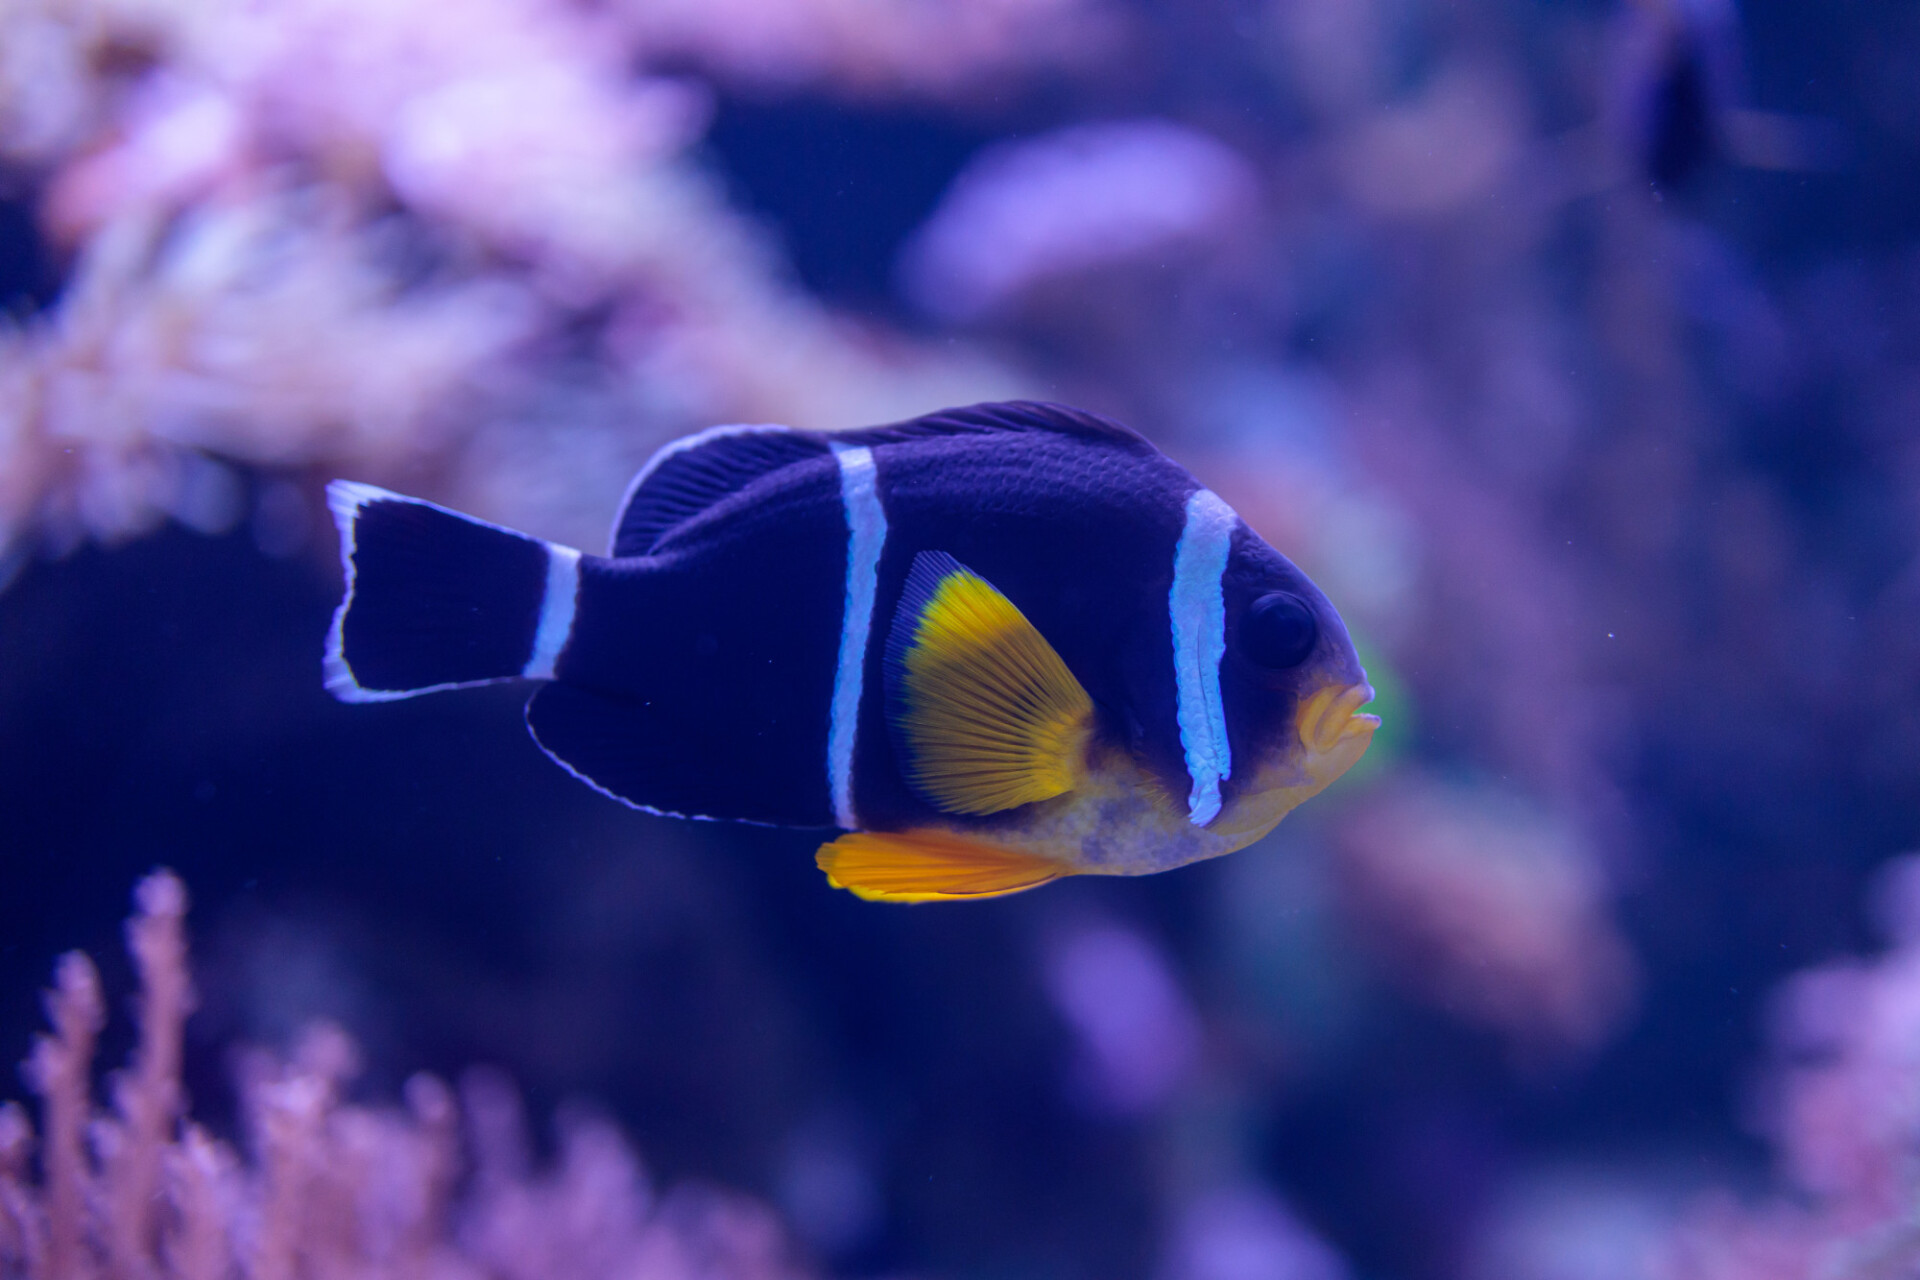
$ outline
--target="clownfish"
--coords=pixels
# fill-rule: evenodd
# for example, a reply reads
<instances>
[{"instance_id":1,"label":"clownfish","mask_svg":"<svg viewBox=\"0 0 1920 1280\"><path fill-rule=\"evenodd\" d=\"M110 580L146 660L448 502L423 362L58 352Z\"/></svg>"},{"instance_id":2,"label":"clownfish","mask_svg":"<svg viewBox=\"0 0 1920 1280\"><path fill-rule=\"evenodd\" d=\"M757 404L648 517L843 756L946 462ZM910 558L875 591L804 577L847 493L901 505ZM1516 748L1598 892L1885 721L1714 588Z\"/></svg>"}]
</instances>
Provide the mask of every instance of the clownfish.
<instances>
[{"instance_id":1,"label":"clownfish","mask_svg":"<svg viewBox=\"0 0 1920 1280\"><path fill-rule=\"evenodd\" d=\"M954 409L875 429L830 433L761 425L717 427L664 446L631 483L603 558L363 484L336 480L327 491L341 536L346 586L326 643L325 686L345 702L374 702L517 678L539 682L524 717L541 750L594 789L647 812L844 831L816 854L831 883L871 900L920 901L1002 896L1073 874L1149 874L1244 848L1350 768L1366 750L1379 720L1359 709L1374 696L1339 615L1309 578L1250 529L1228 505L1134 431L1092 412L1016 401Z\"/></svg>"}]
</instances>

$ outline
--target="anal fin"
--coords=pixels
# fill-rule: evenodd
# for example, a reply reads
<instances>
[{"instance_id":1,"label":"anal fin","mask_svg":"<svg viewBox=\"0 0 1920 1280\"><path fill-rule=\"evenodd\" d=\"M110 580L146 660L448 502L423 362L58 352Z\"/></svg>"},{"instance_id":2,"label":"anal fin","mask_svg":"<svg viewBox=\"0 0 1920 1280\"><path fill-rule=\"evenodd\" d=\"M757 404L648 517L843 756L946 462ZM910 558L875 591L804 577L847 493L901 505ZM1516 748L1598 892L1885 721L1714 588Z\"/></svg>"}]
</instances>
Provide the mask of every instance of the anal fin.
<instances>
[{"instance_id":1,"label":"anal fin","mask_svg":"<svg viewBox=\"0 0 1920 1280\"><path fill-rule=\"evenodd\" d=\"M1074 872L1072 868L1054 860L1007 851L932 829L892 833L852 832L820 848L815 860L832 885L872 901L911 902L993 898L1031 889Z\"/></svg>"}]
</instances>

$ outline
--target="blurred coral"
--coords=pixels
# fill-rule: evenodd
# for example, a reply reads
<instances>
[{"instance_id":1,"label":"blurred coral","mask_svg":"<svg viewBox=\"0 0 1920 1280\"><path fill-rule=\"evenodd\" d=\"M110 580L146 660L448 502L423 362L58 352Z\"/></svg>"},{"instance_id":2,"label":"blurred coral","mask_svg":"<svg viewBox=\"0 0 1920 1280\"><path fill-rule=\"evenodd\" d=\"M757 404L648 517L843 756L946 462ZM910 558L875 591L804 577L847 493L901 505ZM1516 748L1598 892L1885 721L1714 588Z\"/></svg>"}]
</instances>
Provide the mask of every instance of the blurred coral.
<instances>
[{"instance_id":1,"label":"blurred coral","mask_svg":"<svg viewBox=\"0 0 1920 1280\"><path fill-rule=\"evenodd\" d=\"M861 96L901 95L968 99L982 95L988 85L1017 71L1077 69L1112 51L1126 30L1119 6L1096 0L976 0L962 4L930 4L907 0L813 0L775 5L749 0L616 0L611 13L648 57L689 58L724 79L766 90L827 86L840 93Z\"/></svg>"},{"instance_id":2,"label":"blurred coral","mask_svg":"<svg viewBox=\"0 0 1920 1280\"><path fill-rule=\"evenodd\" d=\"M1037 282L1118 262L1163 255L1176 246L1219 238L1250 219L1258 199L1258 184L1251 165L1222 142L1194 130L1158 119L1081 125L987 150L956 177L939 207L904 251L901 269L907 291L925 311L947 320L966 321L1003 307Z\"/></svg>"},{"instance_id":3,"label":"blurred coral","mask_svg":"<svg viewBox=\"0 0 1920 1280\"><path fill-rule=\"evenodd\" d=\"M116 223L85 248L56 315L0 338L1 421L0 536L12 544L33 535L57 554L86 537L111 542L145 532L168 514L208 533L231 527L242 515L240 482L216 458L282 467L327 457L340 467L384 471L429 451L457 388L471 381L476 363L498 358L531 320L519 291L504 282L473 281L401 296L370 259L370 245L323 213L285 192L236 207L205 207L169 229L145 217Z\"/></svg>"},{"instance_id":4,"label":"blurred coral","mask_svg":"<svg viewBox=\"0 0 1920 1280\"><path fill-rule=\"evenodd\" d=\"M1599 1160L1555 1162L1526 1170L1512 1180L1479 1230L1479 1237L1464 1273L1471 1280L1654 1280L1657 1253L1673 1229L1677 1188L1686 1185L1669 1170L1632 1165L1615 1168Z\"/></svg>"},{"instance_id":5,"label":"blurred coral","mask_svg":"<svg viewBox=\"0 0 1920 1280\"><path fill-rule=\"evenodd\" d=\"M1523 1059L1594 1049L1617 1028L1633 1006L1637 967L1611 916L1606 878L1575 830L1530 805L1489 788L1463 788L1407 774L1376 785L1363 808L1345 814L1336 832L1336 872L1347 908L1363 927L1366 938L1404 983L1439 1007L1500 1034Z\"/></svg>"},{"instance_id":6,"label":"blurred coral","mask_svg":"<svg viewBox=\"0 0 1920 1280\"><path fill-rule=\"evenodd\" d=\"M1356 207L1385 219L1432 217L1449 213L1489 196L1520 159L1523 131L1521 97L1485 68L1458 66L1436 80L1419 102L1383 108L1355 128L1339 145L1337 165Z\"/></svg>"},{"instance_id":7,"label":"blurred coral","mask_svg":"<svg viewBox=\"0 0 1920 1280\"><path fill-rule=\"evenodd\" d=\"M93 1109L89 1076L104 1010L95 966L78 951L64 956L46 1006L54 1030L37 1041L26 1075L42 1102L40 1178L30 1172L33 1128L18 1103L0 1105L0 1273L28 1280L226 1280L360 1280L367 1277L430 1277L434 1280L646 1277L650 1280L799 1280L804 1275L771 1211L743 1196L690 1186L659 1196L615 1125L590 1113L562 1114L553 1168L534 1170L517 1092L499 1072L470 1072L458 1097L424 1073L407 1081L405 1109L374 1108L344 1101L343 1090L357 1069L356 1048L338 1028L318 1024L285 1061L256 1053L242 1072L242 1117L253 1151L245 1157L186 1117L180 1078L181 1028L193 1004L183 932L186 890L172 874L159 871L140 883L127 937L140 981L138 1040L130 1068L112 1078L110 1112Z\"/></svg>"},{"instance_id":8,"label":"blurred coral","mask_svg":"<svg viewBox=\"0 0 1920 1280\"><path fill-rule=\"evenodd\" d=\"M11 4L0 19L0 157L37 174L45 230L74 256L71 277L51 312L0 334L0 565L37 547L59 554L84 540L122 541L169 517L215 532L244 516L242 487L225 464L349 473L424 489L495 517L596 546L625 474L666 438L718 420L783 420L811 426L850 426L1014 391L1016 383L983 359L919 348L840 320L785 279L773 254L687 151L705 125L705 94L683 81L625 74L622 29L540 0L486 0L450 23L435 7L326 0L154 7L100 0L83 5ZM566 360L567 335L585 325L601 334L590 377ZM548 448L555 417L564 418L572 446Z\"/></svg>"},{"instance_id":9,"label":"blurred coral","mask_svg":"<svg viewBox=\"0 0 1920 1280\"><path fill-rule=\"evenodd\" d=\"M1350 1273L1342 1259L1307 1227L1280 1198L1254 1183L1224 1185L1201 1193L1182 1206L1174 1223L1158 1275L1163 1280L1344 1280Z\"/></svg>"},{"instance_id":10,"label":"blurred coral","mask_svg":"<svg viewBox=\"0 0 1920 1280\"><path fill-rule=\"evenodd\" d=\"M1126 1115L1162 1108L1193 1073L1200 1053L1201 1024L1165 956L1150 940L1135 930L1115 923L1082 923L1060 929L1047 949L1042 970L1049 996L1078 1040L1078 1096L1093 1109Z\"/></svg>"},{"instance_id":11,"label":"blurred coral","mask_svg":"<svg viewBox=\"0 0 1920 1280\"><path fill-rule=\"evenodd\" d=\"M1815 1280L1907 1276L1920 1269L1920 1231L1913 1216L1920 1189L1914 1139L1920 1132L1920 888L1920 855L1908 854L1883 867L1875 905L1895 944L1876 960L1845 960L1796 974L1775 994L1769 1049L1756 1115L1774 1147L1780 1191L1769 1199L1746 1203L1724 1192L1704 1196L1693 1207L1662 1252L1662 1275L1673 1280Z\"/></svg>"}]
</instances>

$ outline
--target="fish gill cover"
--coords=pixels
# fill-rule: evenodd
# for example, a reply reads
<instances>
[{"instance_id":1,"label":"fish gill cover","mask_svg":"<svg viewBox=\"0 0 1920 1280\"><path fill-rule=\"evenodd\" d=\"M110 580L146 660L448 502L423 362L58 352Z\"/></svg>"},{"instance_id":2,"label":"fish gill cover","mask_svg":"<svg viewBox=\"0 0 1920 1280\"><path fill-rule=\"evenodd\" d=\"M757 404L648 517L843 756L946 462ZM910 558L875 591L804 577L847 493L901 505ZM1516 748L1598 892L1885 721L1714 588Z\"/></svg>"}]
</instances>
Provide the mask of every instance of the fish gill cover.
<instances>
[{"instance_id":1,"label":"fish gill cover","mask_svg":"<svg viewBox=\"0 0 1920 1280\"><path fill-rule=\"evenodd\" d=\"M1871 928L1877 869L1920 844L1920 621L1914 417L1920 401L1920 24L1894 0L1820 10L1656 0L1541 6L1278 0L1168 6L1135 0L378 1L17 0L0 8L0 668L0 1061L29 1057L44 977L73 944L100 957L104 992L132 990L107 935L127 883L164 861L196 888L200 1006L185 1026L180 1077L204 1128L240 1153L250 1105L222 1056L250 1043L302 1078L301 1028L320 1018L351 1031L364 1071L329 1114L397 1118L412 1075L498 1062L545 1115L564 1097L604 1105L669 1186L705 1179L773 1204L824 1271L1220 1280L1240 1274L1494 1280L1897 1273L1908 1264L1903 974L1912 939ZM322 492L342 475L595 551L633 471L663 442L721 422L857 428L956 405L1021 397L1080 404L1141 429L1310 574L1350 624L1384 724L1366 761L1252 850L1135 884L1083 878L998 905L892 914L832 893L811 864L812 837L653 820L574 787L518 736L519 694L345 709L318 688L319 641L341 584ZM8 1194L71 1197L8 1112ZM112 1162L66 1111L58 1160Z\"/></svg>"}]
</instances>

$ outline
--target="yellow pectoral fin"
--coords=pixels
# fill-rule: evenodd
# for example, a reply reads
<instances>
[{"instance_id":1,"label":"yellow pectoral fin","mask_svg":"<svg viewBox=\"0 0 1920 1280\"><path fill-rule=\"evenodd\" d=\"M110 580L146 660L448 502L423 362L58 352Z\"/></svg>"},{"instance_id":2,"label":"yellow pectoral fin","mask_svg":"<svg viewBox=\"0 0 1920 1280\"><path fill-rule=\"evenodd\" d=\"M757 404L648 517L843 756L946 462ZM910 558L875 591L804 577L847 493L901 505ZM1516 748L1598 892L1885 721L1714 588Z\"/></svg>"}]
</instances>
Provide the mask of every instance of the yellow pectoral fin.
<instances>
[{"instance_id":1,"label":"yellow pectoral fin","mask_svg":"<svg viewBox=\"0 0 1920 1280\"><path fill-rule=\"evenodd\" d=\"M853 832L819 848L816 861L834 887L847 889L865 900L909 902L991 898L1027 890L1074 872L1072 868L1049 859L1009 852L942 832L921 830L897 833Z\"/></svg>"},{"instance_id":2,"label":"yellow pectoral fin","mask_svg":"<svg viewBox=\"0 0 1920 1280\"><path fill-rule=\"evenodd\" d=\"M924 552L915 558L889 646L889 669L909 783L935 806L948 813L983 815L1058 796L1078 786L1084 774L1086 745L1092 724L1092 700L1049 643L1003 594L942 552Z\"/></svg>"}]
</instances>

